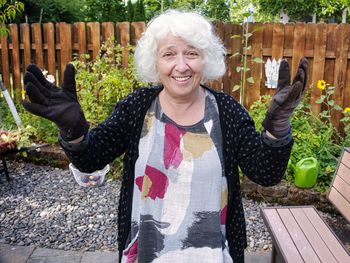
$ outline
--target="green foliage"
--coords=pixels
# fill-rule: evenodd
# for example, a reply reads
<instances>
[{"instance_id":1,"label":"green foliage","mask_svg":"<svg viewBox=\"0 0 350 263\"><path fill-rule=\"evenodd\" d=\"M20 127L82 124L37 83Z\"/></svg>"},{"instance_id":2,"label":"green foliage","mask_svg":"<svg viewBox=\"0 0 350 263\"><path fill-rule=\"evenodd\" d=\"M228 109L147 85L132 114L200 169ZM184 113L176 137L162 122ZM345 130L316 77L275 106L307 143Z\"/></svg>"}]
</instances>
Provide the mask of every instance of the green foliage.
<instances>
[{"instance_id":1,"label":"green foliage","mask_svg":"<svg viewBox=\"0 0 350 263\"><path fill-rule=\"evenodd\" d=\"M25 5L24 15L25 14L27 18L29 23L34 23L43 22L41 23L52 22L54 23L59 22L66 22L71 23L79 21L83 21L84 17L84 1L78 0L72 0L68 1L64 0L22 0Z\"/></svg>"},{"instance_id":2,"label":"green foliage","mask_svg":"<svg viewBox=\"0 0 350 263\"><path fill-rule=\"evenodd\" d=\"M216 21L220 21L225 22L229 21L229 7L227 1L223 0L208 0L203 8L204 10L204 14L211 19Z\"/></svg>"},{"instance_id":3,"label":"green foliage","mask_svg":"<svg viewBox=\"0 0 350 263\"><path fill-rule=\"evenodd\" d=\"M116 22L125 21L126 18L127 20L125 7L124 5L124 1L120 0L98 0L100 1L92 0L86 0L85 19L87 21L91 21L96 22L94 21L103 22Z\"/></svg>"},{"instance_id":4,"label":"green foliage","mask_svg":"<svg viewBox=\"0 0 350 263\"><path fill-rule=\"evenodd\" d=\"M131 22L133 21L134 11L134 6L131 0L128 0L126 10L126 21Z\"/></svg>"},{"instance_id":5,"label":"green foliage","mask_svg":"<svg viewBox=\"0 0 350 263\"><path fill-rule=\"evenodd\" d=\"M11 22L19 15L23 12L24 8L24 7L23 3L17 1L11 0L0 0L0 36L5 36L8 34L8 30L5 25L6 23L10 23Z\"/></svg>"},{"instance_id":6,"label":"green foliage","mask_svg":"<svg viewBox=\"0 0 350 263\"><path fill-rule=\"evenodd\" d=\"M287 0L282 0L278 1L272 0L256 0L255 2L260 6L260 10L264 13L275 15L277 16L282 9L290 17L291 21L301 21L315 13L319 17L325 19L329 18L331 16L340 16L343 9L350 7L350 0L316 0L312 1L306 0L291 1Z\"/></svg>"},{"instance_id":7,"label":"green foliage","mask_svg":"<svg viewBox=\"0 0 350 263\"><path fill-rule=\"evenodd\" d=\"M112 112L117 101L124 97L136 88L141 86L143 84L136 80L135 71L132 60L133 56L129 55L129 67L123 67L121 64L123 49L127 49L129 52L133 52L131 47L123 48L119 45L115 46L112 38L102 45L99 56L93 61L85 62L90 56L86 54L79 58L75 58L73 62L77 70L76 81L79 101L82 107L88 121L94 126L105 119Z\"/></svg>"},{"instance_id":8,"label":"green foliage","mask_svg":"<svg viewBox=\"0 0 350 263\"><path fill-rule=\"evenodd\" d=\"M294 173L293 166L301 159L309 157L315 157L319 162L320 166L317 183L314 187L317 191L323 192L327 190L332 180L337 164L337 159L340 155L342 150L342 142L344 138L340 137L334 126L329 122L325 122L321 116L312 113L310 104L308 102L310 98L310 93L308 92L293 114L291 121L293 132L294 143L290 159L290 164L285 175L285 179L291 183L294 181ZM250 110L250 113L254 120L259 131L262 127L261 124L265 116L271 97L264 96L259 100L254 102Z\"/></svg>"},{"instance_id":9,"label":"green foliage","mask_svg":"<svg viewBox=\"0 0 350 263\"><path fill-rule=\"evenodd\" d=\"M253 0L255 1L247 0L236 0L234 1L230 1L230 21L234 23L240 23L246 19L246 14L248 10L249 5L253 4L255 8L254 17L254 21L257 22L272 22L279 21L279 16L266 12L260 8L259 3L258 5L259 0Z\"/></svg>"},{"instance_id":10,"label":"green foliage","mask_svg":"<svg viewBox=\"0 0 350 263\"><path fill-rule=\"evenodd\" d=\"M262 29L261 27L257 27L252 30L249 30L250 23L245 23L242 27L242 35L233 35L232 38L240 39L242 43L243 48L242 53L238 52L232 55L234 57L239 56L241 64L236 67L236 72L241 73L240 84L233 87L233 92L240 90L240 102L243 106L246 101L246 93L247 83L253 84L254 80L253 77L248 77L247 75L250 70L248 66L248 62L261 64L265 62L260 58L256 57L248 60L248 51L253 47L249 44L249 40L253 35L254 33ZM246 13L244 17L249 17L251 13Z\"/></svg>"},{"instance_id":11,"label":"green foliage","mask_svg":"<svg viewBox=\"0 0 350 263\"><path fill-rule=\"evenodd\" d=\"M136 0L138 1L134 4L134 8L133 21L137 22L140 21L144 21L146 20L146 16L145 7L143 1L144 0Z\"/></svg>"},{"instance_id":12,"label":"green foliage","mask_svg":"<svg viewBox=\"0 0 350 263\"><path fill-rule=\"evenodd\" d=\"M53 143L57 141L57 137L58 131L56 125L49 121L40 117L33 115L25 110L21 104L22 103L15 103L15 106L21 119L24 128L18 129L11 113L4 98L0 98L0 129L16 132L20 133L19 141L17 141L17 146L20 147L24 146L28 146L34 142L42 142Z\"/></svg>"}]
</instances>

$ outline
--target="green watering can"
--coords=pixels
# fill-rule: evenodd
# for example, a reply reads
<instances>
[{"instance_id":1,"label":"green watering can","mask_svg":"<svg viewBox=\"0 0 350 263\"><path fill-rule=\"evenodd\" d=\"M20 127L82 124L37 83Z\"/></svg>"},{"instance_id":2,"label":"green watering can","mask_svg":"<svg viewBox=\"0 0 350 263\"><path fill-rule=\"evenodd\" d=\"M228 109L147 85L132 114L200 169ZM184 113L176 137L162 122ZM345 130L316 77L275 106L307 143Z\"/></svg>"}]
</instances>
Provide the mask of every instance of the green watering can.
<instances>
[{"instance_id":1,"label":"green watering can","mask_svg":"<svg viewBox=\"0 0 350 263\"><path fill-rule=\"evenodd\" d=\"M302 188L312 188L316 182L317 180L319 165L317 159L313 157L309 157L311 158L306 158L301 160L295 165L294 170L294 183L297 187Z\"/></svg>"}]
</instances>

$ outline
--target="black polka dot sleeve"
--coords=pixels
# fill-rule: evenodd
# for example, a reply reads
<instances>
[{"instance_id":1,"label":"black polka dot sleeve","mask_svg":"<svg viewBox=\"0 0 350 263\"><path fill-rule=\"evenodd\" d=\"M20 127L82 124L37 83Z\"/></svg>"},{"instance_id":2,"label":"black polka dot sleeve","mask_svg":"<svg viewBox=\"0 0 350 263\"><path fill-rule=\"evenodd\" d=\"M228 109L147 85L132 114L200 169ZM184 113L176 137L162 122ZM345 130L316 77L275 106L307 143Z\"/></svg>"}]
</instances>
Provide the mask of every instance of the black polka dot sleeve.
<instances>
[{"instance_id":1,"label":"black polka dot sleeve","mask_svg":"<svg viewBox=\"0 0 350 263\"><path fill-rule=\"evenodd\" d=\"M264 186L269 186L277 184L283 176L287 166L293 142L291 133L285 137L278 140L271 139L264 132L261 134L255 130L254 122L245 109L229 95L219 96L219 105L223 129L225 156L230 169L234 170L235 165L239 165L243 173L253 181Z\"/></svg>"}]
</instances>

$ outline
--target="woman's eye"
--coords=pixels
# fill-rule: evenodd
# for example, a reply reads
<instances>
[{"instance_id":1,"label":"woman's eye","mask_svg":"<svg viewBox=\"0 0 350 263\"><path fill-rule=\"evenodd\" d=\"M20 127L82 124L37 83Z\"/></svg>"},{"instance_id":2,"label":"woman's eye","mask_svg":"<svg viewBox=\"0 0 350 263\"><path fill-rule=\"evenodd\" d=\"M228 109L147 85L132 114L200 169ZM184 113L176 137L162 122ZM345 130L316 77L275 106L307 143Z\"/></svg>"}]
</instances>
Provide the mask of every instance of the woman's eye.
<instances>
[{"instance_id":1,"label":"woman's eye","mask_svg":"<svg viewBox=\"0 0 350 263\"><path fill-rule=\"evenodd\" d=\"M188 52L187 55L188 56L193 58L194 57L198 57L199 55L199 53L194 51L190 51L192 52Z\"/></svg>"},{"instance_id":2,"label":"woman's eye","mask_svg":"<svg viewBox=\"0 0 350 263\"><path fill-rule=\"evenodd\" d=\"M168 53L164 53L163 56L164 57L169 57L173 56L173 53L167 52Z\"/></svg>"}]
</instances>

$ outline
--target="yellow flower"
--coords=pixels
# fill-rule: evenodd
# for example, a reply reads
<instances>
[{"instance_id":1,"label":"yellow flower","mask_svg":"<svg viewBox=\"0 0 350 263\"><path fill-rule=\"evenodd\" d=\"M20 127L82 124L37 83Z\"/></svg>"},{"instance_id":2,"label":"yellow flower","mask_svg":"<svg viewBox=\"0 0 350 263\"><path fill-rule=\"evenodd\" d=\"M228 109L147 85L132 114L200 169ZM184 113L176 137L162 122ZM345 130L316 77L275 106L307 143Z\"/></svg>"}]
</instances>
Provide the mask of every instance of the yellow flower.
<instances>
[{"instance_id":1,"label":"yellow flower","mask_svg":"<svg viewBox=\"0 0 350 263\"><path fill-rule=\"evenodd\" d=\"M346 113L350 112L350 107L346 107L344 110L344 113Z\"/></svg>"},{"instance_id":2,"label":"yellow flower","mask_svg":"<svg viewBox=\"0 0 350 263\"><path fill-rule=\"evenodd\" d=\"M323 80L318 80L317 83L317 88L321 90L325 90L326 86L326 82Z\"/></svg>"}]
</instances>

